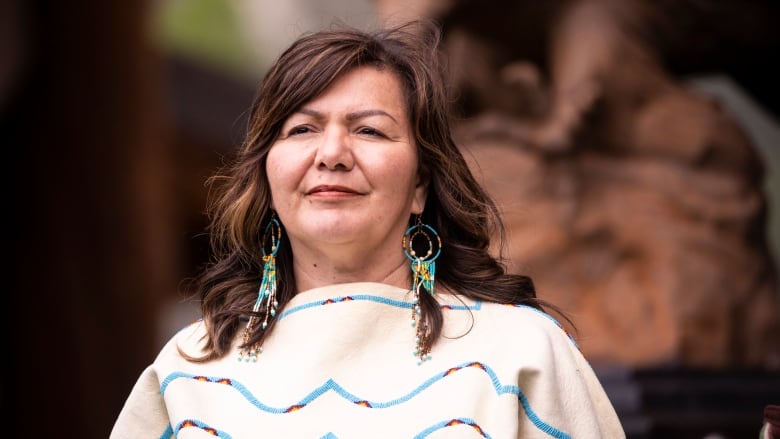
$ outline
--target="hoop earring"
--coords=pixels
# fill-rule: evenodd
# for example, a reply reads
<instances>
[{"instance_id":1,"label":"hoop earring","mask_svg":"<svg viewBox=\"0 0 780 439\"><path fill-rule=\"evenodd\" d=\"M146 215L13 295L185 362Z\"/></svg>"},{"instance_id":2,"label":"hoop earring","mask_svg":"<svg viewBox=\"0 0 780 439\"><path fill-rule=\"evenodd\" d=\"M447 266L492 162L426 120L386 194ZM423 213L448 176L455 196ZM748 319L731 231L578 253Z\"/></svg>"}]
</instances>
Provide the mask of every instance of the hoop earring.
<instances>
[{"instance_id":1,"label":"hoop earring","mask_svg":"<svg viewBox=\"0 0 780 439\"><path fill-rule=\"evenodd\" d=\"M402 239L402 244L406 257L411 261L410 266L413 278L412 291L414 295L412 307L412 326L416 328L416 343L414 355L419 358L419 364L430 359L431 342L428 340L429 330L428 324L423 317L420 302L420 289L424 288L430 296L434 296L436 260L440 256L442 244L439 235L431 226L422 223L421 216L417 215L416 224L407 229ZM417 237L424 239L427 243L428 249L424 256L418 256L414 248L414 242Z\"/></svg>"},{"instance_id":2,"label":"hoop earring","mask_svg":"<svg viewBox=\"0 0 780 439\"><path fill-rule=\"evenodd\" d=\"M260 309L264 315L260 330L265 331L268 326L269 318L275 317L278 305L277 296L277 279L276 256L281 238L281 226L276 218L272 217L264 231L261 245L263 254L262 258L264 263L263 275L257 298L252 309L252 313L243 334L243 342L239 352L238 361L256 362L258 356L262 351L262 347L259 342L248 347L248 341L253 330L259 320ZM266 253L266 247L270 245L270 250Z\"/></svg>"}]
</instances>

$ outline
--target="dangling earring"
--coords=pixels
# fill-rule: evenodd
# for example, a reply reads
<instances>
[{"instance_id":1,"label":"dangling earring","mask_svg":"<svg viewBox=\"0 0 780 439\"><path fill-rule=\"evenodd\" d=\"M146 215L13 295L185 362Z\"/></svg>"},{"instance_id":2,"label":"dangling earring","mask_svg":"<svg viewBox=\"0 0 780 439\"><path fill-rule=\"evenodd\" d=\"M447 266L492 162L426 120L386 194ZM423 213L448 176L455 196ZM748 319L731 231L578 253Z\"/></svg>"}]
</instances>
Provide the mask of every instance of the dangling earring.
<instances>
[{"instance_id":1,"label":"dangling earring","mask_svg":"<svg viewBox=\"0 0 780 439\"><path fill-rule=\"evenodd\" d=\"M440 256L442 244L438 233L430 226L422 223L421 218L418 214L416 223L407 230L402 240L402 244L406 257L411 261L410 265L413 277L412 291L414 295L412 307L412 326L416 328L416 344L414 355L420 359L419 364L430 359L430 342L428 338L429 329L427 322L423 319L420 304L420 288L424 288L429 294L434 295L435 267L435 260ZM424 256L418 256L414 248L414 242L417 236L427 241L428 250Z\"/></svg>"},{"instance_id":2,"label":"dangling earring","mask_svg":"<svg viewBox=\"0 0 780 439\"><path fill-rule=\"evenodd\" d=\"M278 251L281 235L281 228L277 219L273 216L265 229L262 240L262 247L264 267L263 276L256 301L252 309L252 313L243 334L243 346L239 352L239 361L257 361L257 357L263 350L259 343L247 346L252 331L259 320L258 313L263 308L264 315L260 330L267 330L269 319L275 317L277 310L278 302L276 297L277 287L276 255ZM266 246L270 246L270 250L266 252Z\"/></svg>"}]
</instances>

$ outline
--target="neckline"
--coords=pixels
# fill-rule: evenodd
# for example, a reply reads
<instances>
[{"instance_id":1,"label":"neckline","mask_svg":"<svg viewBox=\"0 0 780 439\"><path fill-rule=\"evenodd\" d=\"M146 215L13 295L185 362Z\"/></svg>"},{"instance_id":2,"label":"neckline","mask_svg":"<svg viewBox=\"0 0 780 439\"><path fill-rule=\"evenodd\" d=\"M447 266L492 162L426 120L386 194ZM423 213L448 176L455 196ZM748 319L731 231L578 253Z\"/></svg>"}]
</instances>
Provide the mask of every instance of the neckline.
<instances>
[{"instance_id":1,"label":"neckline","mask_svg":"<svg viewBox=\"0 0 780 439\"><path fill-rule=\"evenodd\" d=\"M404 300L408 295L411 299L411 290L391 285L378 282L349 282L347 283L339 283L317 287L297 293L288 303L288 307L328 298L335 296L346 296L358 294L368 294L381 296L398 300Z\"/></svg>"}]
</instances>

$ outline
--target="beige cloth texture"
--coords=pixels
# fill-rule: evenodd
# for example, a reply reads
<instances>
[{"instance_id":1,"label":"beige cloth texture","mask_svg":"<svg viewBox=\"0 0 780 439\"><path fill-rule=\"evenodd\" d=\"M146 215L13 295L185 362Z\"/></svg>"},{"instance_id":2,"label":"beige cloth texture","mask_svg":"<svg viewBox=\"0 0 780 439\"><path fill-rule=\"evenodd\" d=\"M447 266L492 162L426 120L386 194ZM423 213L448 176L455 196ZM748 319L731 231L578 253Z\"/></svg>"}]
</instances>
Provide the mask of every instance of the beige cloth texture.
<instances>
[{"instance_id":1,"label":"beige cloth texture","mask_svg":"<svg viewBox=\"0 0 780 439\"><path fill-rule=\"evenodd\" d=\"M325 438L332 439L371 438L622 438L626 437L614 409L593 370L576 345L552 317L533 308L473 301L459 296L436 294L443 307L445 323L442 337L433 347L430 360L420 363L413 354L415 333L412 323L411 291L378 283L348 283L319 288L297 294L285 307L257 362L238 361L238 337L234 343L234 354L208 363L193 363L182 358L177 348L198 355L205 332L203 322L194 323L175 334L139 378L116 421L110 439L176 438Z\"/></svg>"}]
</instances>

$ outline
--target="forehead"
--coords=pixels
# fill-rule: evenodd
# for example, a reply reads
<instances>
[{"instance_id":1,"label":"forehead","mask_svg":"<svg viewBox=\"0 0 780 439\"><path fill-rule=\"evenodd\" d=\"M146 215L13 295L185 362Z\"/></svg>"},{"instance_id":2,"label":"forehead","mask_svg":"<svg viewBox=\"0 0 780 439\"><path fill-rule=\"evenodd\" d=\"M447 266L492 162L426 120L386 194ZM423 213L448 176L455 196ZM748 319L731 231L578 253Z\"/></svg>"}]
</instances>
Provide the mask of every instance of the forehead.
<instances>
[{"instance_id":1,"label":"forehead","mask_svg":"<svg viewBox=\"0 0 780 439\"><path fill-rule=\"evenodd\" d=\"M339 76L326 88L319 94L303 105L304 108L314 106L331 104L352 105L376 105L398 107L398 111L405 113L407 108L406 97L402 83L397 73L388 69L383 69L373 66L360 66L348 70Z\"/></svg>"}]
</instances>

